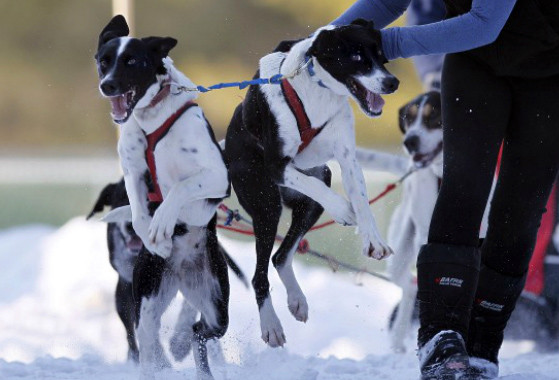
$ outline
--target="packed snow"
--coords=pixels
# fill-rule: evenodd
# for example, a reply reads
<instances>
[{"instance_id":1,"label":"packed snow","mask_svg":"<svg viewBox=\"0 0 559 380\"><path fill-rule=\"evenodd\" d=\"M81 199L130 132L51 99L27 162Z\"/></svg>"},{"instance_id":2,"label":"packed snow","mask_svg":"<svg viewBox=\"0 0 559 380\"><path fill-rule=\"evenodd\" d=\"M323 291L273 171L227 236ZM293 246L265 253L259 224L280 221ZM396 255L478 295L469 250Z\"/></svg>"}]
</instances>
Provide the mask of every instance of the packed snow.
<instances>
[{"instance_id":1,"label":"packed snow","mask_svg":"<svg viewBox=\"0 0 559 380\"><path fill-rule=\"evenodd\" d=\"M114 308L113 291L118 277L109 264L104 224L97 222L86 222L83 217L73 219L59 229L43 226L23 226L0 232L0 379L33 379L118 380L139 378L138 367L125 361L127 348L124 330ZM306 324L295 321L287 309L285 291L272 266L270 272L273 300L287 337L285 348L275 349L267 348L261 340L257 308L252 291L231 275L230 328L221 342L225 361L214 360L211 367L217 380L273 380L418 379L419 373L414 347L414 333L408 337L408 351L403 354L392 354L386 328L388 316L401 294L395 286L373 277L348 273L332 273L329 269L306 266L300 261L295 264L296 273L310 306L310 317ZM501 375L510 380L532 380L559 379L559 354L544 354L529 352L531 345L527 342L508 345L501 360ZM222 243L250 279L254 267L255 257L253 244L221 238ZM175 363L174 368L158 373L157 379L175 380L195 378L194 361L189 357L182 363ZM172 332L180 300L176 300L164 316L161 338L165 345Z\"/></svg>"}]
</instances>

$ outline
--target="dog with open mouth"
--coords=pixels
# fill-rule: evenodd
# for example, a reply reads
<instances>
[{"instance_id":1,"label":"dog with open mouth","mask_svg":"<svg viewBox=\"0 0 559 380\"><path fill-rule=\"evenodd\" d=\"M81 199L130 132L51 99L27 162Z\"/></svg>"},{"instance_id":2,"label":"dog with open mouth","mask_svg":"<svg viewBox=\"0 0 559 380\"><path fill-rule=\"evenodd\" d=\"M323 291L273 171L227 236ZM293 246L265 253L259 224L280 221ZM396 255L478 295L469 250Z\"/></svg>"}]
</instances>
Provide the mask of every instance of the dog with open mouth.
<instances>
[{"instance_id":1,"label":"dog with open mouth","mask_svg":"<svg viewBox=\"0 0 559 380\"><path fill-rule=\"evenodd\" d=\"M208 340L221 338L227 330L229 318L228 313L229 287L227 264L218 244L216 230L216 210L222 199L230 195L230 182L222 153L211 128L201 109L194 101L196 93L179 90L186 87L196 87L187 77L175 68L168 54L178 41L169 37L128 38L129 28L123 16L115 16L101 32L96 56L101 94L111 102L113 121L120 126L118 149L130 206L115 209L103 219L108 222L131 221L134 230L144 243L134 265L132 282L136 317L136 333L139 345L139 359L142 379L153 379L155 369L168 364L159 338L160 318L178 291L202 315L193 325L193 352L199 379L212 379L205 346Z\"/></svg>"},{"instance_id":2,"label":"dog with open mouth","mask_svg":"<svg viewBox=\"0 0 559 380\"><path fill-rule=\"evenodd\" d=\"M299 41L284 41L270 54L261 59L257 76L268 79L283 74L281 84L267 84L251 86L244 101L238 106L228 128L225 145L225 154L229 167L233 187L243 208L252 216L256 238L257 263L253 281L259 312L263 340L273 347L282 346L286 341L282 326L274 310L269 293L268 268L283 204L292 209L292 222L287 235L272 260L287 291L288 308L296 319L305 322L308 317L307 301L295 277L292 266L293 256L302 238L318 219L325 209L339 223L345 225L357 225L362 241L364 255L381 259L393 253L381 237L368 204L368 198L363 174L355 156L355 135L353 114L348 100L353 98L367 116L376 117L381 114L384 101L381 95L392 93L397 89L399 82L384 66L386 62L381 48L379 32L374 29L372 23L357 19L350 26L328 26L320 29L310 37ZM326 162L331 159L337 160L341 167L344 187L349 201L329 188L331 174Z\"/></svg>"}]
</instances>

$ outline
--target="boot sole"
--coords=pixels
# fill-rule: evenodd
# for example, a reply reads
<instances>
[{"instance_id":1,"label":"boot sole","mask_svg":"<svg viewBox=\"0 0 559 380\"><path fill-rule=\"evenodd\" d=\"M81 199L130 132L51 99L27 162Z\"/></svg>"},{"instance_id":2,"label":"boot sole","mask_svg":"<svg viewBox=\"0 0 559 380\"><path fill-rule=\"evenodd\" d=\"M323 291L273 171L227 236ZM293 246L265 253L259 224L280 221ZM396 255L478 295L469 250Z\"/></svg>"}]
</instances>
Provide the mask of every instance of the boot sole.
<instances>
[{"instance_id":1,"label":"boot sole","mask_svg":"<svg viewBox=\"0 0 559 380\"><path fill-rule=\"evenodd\" d=\"M477 380L482 378L473 375L469 372L469 360L468 356L462 355L453 355L435 368L425 370L420 379L423 380Z\"/></svg>"}]
</instances>

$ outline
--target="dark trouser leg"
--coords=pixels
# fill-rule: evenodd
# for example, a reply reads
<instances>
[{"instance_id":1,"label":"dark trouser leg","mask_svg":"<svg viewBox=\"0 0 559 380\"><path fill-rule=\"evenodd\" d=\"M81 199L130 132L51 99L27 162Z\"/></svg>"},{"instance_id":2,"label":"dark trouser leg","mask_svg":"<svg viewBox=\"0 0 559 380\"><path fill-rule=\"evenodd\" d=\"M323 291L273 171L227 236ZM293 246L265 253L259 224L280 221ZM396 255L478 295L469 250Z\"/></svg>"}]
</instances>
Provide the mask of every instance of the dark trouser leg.
<instances>
[{"instance_id":1,"label":"dark trouser leg","mask_svg":"<svg viewBox=\"0 0 559 380\"><path fill-rule=\"evenodd\" d=\"M468 352L471 356L488 360L494 363L498 362L498 352L503 340L505 327L525 284L526 276L506 276L483 265L480 274L480 278L472 312L468 335L467 346Z\"/></svg>"},{"instance_id":2,"label":"dark trouser leg","mask_svg":"<svg viewBox=\"0 0 559 380\"><path fill-rule=\"evenodd\" d=\"M558 170L559 158L559 76L551 78L539 79L510 79L513 90L513 105L510 122L505 137L500 173L490 211L488 232L482 247L482 262L484 267L481 272L474 308L468 347L472 356L481 357L496 363L498 352L503 339L503 331L513 310L517 299L522 291L529 262L534 248L541 219Z\"/></svg>"},{"instance_id":3,"label":"dark trouser leg","mask_svg":"<svg viewBox=\"0 0 559 380\"><path fill-rule=\"evenodd\" d=\"M440 331L452 330L466 336L471 305L476 287L479 267L479 253L477 249L480 225L493 179L499 149L508 120L511 101L510 87L504 80L497 78L485 67L463 54L453 54L446 57L443 72L442 99L443 122L444 168L442 184L432 219L429 234L429 244L421 250L418 259L418 296L420 308L420 327L418 341L420 347ZM444 278L443 286L436 282Z\"/></svg>"},{"instance_id":4,"label":"dark trouser leg","mask_svg":"<svg viewBox=\"0 0 559 380\"><path fill-rule=\"evenodd\" d=\"M445 330L451 330L457 332L464 338L468 335L469 317L477 285L480 262L480 254L477 248L473 247L439 244L425 244L420 251L417 264L418 274L418 291L420 328L418 339L420 347L439 332Z\"/></svg>"}]
</instances>

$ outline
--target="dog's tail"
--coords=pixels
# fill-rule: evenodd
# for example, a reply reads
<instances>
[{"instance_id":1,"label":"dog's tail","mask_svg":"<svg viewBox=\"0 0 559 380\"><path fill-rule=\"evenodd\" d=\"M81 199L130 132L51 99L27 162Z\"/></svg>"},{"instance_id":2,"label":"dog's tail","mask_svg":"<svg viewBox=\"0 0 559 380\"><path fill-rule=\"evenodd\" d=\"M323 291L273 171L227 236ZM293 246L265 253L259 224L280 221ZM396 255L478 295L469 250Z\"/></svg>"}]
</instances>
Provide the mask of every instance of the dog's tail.
<instances>
[{"instance_id":1,"label":"dog's tail","mask_svg":"<svg viewBox=\"0 0 559 380\"><path fill-rule=\"evenodd\" d=\"M111 200L117 190L119 183L110 183L102 190L93 208L90 213L86 217L87 221L88 220L97 213L102 212L105 206L111 206Z\"/></svg>"},{"instance_id":2,"label":"dog's tail","mask_svg":"<svg viewBox=\"0 0 559 380\"><path fill-rule=\"evenodd\" d=\"M238 278L245 286L247 288L249 288L249 285L248 280L243 272L240 268L223 247L222 245L218 243L218 249L225 259L226 262L229 267Z\"/></svg>"}]
</instances>

